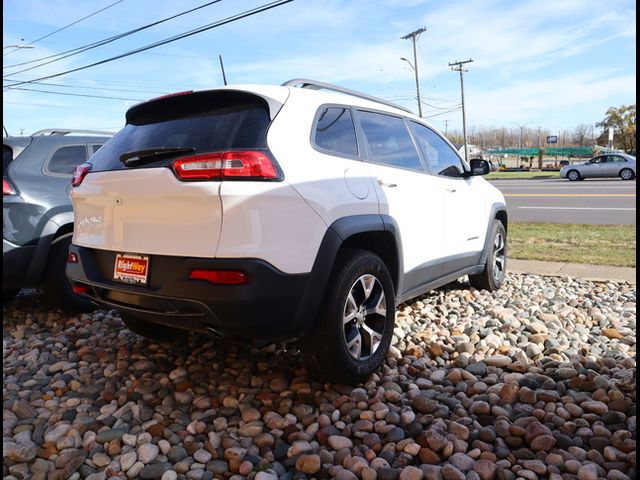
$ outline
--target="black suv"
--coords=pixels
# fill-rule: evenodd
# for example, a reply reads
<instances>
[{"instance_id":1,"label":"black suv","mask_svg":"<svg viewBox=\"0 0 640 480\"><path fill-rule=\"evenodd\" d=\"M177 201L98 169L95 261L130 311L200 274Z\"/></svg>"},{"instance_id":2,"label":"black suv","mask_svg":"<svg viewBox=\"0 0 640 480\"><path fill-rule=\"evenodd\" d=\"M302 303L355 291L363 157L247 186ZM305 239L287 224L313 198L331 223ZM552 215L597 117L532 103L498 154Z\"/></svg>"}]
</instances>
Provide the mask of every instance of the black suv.
<instances>
[{"instance_id":1,"label":"black suv","mask_svg":"<svg viewBox=\"0 0 640 480\"><path fill-rule=\"evenodd\" d=\"M39 131L29 136L3 137L3 300L12 299L23 287L42 287L51 302L67 309L82 310L92 308L89 301L75 294L65 275L66 260L73 230L73 212L69 197L70 179L76 166L83 163L105 143L112 134L104 132L53 129Z\"/></svg>"}]
</instances>

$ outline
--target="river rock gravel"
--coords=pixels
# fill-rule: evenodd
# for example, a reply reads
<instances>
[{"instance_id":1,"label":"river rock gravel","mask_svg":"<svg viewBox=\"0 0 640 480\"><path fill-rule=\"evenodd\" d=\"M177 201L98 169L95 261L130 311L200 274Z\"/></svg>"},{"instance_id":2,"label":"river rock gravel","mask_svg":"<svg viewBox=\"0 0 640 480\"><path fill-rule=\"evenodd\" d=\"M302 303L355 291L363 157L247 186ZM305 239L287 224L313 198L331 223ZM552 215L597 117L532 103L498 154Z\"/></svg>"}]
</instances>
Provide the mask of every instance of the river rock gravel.
<instances>
[{"instance_id":1,"label":"river rock gravel","mask_svg":"<svg viewBox=\"0 0 640 480\"><path fill-rule=\"evenodd\" d=\"M599 283L569 278L509 274L502 289L493 293L471 289L465 281L456 282L398 307L393 342L384 367L363 384L352 386L320 383L309 376L295 347L238 340L215 341L193 334L170 343L145 340L125 328L115 310L70 316L48 306L39 291L26 291L3 307L3 478L8 479L163 479L238 479L491 480L628 480L636 477L636 286L628 283Z\"/></svg>"}]
</instances>

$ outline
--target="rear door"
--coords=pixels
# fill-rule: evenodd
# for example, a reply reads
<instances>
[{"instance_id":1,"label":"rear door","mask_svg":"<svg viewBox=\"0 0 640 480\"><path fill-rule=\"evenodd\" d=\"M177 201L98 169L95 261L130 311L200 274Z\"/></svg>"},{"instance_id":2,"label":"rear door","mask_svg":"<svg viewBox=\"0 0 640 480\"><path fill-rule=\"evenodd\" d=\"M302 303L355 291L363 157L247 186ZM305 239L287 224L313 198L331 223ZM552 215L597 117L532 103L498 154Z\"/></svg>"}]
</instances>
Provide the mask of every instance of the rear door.
<instances>
[{"instance_id":1,"label":"rear door","mask_svg":"<svg viewBox=\"0 0 640 480\"><path fill-rule=\"evenodd\" d=\"M397 116L375 112L359 110L357 114L361 131L367 151L366 157L369 171L375 180L375 186L379 199L380 213L390 215L397 223L401 233L405 278L404 288L405 292L429 279L434 279L442 275L444 243L445 236L444 229L444 191L435 178L427 174L404 118Z\"/></svg>"}]
</instances>

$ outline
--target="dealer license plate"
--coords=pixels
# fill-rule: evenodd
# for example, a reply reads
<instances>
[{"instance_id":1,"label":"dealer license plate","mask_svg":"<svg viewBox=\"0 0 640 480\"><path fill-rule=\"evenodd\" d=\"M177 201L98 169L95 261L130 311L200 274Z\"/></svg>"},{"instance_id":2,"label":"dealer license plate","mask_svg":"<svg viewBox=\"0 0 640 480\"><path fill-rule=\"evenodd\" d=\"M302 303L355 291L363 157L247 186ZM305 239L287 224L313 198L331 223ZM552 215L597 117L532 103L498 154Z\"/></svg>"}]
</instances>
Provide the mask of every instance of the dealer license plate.
<instances>
[{"instance_id":1,"label":"dealer license plate","mask_svg":"<svg viewBox=\"0 0 640 480\"><path fill-rule=\"evenodd\" d=\"M147 285L148 278L149 256L122 253L118 253L115 258L114 277L113 275L114 280L132 284L143 285Z\"/></svg>"}]
</instances>

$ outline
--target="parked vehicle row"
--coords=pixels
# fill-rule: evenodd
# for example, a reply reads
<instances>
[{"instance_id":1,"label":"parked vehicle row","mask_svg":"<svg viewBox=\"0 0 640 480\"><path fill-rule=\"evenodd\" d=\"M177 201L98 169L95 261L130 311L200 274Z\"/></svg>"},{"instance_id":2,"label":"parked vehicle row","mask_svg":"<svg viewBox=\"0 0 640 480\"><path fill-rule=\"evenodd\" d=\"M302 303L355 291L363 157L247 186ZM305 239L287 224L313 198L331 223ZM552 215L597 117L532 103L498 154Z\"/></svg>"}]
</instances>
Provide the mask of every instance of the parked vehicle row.
<instances>
[{"instance_id":1,"label":"parked vehicle row","mask_svg":"<svg viewBox=\"0 0 640 480\"><path fill-rule=\"evenodd\" d=\"M102 146L112 134L104 132L53 129L39 131L29 136L3 137L3 297L5 301L16 295L22 287L42 287L51 301L65 308L79 310L93 308L89 299L74 294L65 273L67 254L73 232L73 212L69 197L70 179L76 166L82 164Z\"/></svg>"}]
</instances>

